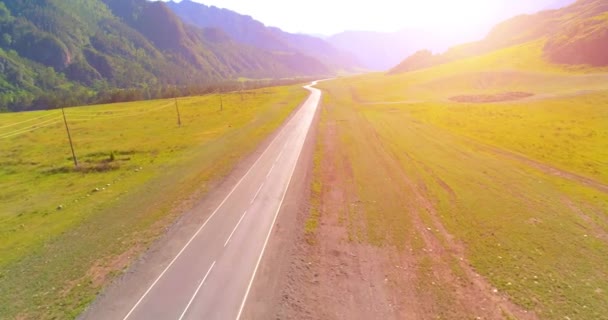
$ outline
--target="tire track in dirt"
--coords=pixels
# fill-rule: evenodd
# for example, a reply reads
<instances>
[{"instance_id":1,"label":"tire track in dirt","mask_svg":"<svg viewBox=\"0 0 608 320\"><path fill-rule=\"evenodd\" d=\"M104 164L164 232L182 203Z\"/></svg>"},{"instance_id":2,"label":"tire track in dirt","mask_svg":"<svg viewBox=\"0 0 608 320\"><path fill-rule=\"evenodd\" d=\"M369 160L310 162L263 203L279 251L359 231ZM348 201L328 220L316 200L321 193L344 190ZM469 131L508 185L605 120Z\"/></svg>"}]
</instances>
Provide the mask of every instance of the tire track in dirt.
<instances>
[{"instance_id":1,"label":"tire track in dirt","mask_svg":"<svg viewBox=\"0 0 608 320\"><path fill-rule=\"evenodd\" d=\"M406 174L398 161L398 157L386 145L375 131L371 136L375 138L374 143L383 147L385 155L381 157L394 174L394 178L400 182L405 194L409 195L410 203L409 211L415 230L421 237L424 243L422 251L423 258L429 258L432 262L432 276L438 282L432 281L432 285L440 284L453 290L456 307L462 310L450 310L447 316L453 318L472 315L477 318L490 319L498 319L505 318L505 314L521 319L537 319L536 315L521 308L510 301L507 296L500 293L484 278L476 272L466 259L466 249L462 243L452 235L448 231L442 223L425 184L420 178L416 180ZM432 176L435 182L448 193L453 204L456 200L456 195L446 182L439 178L431 169L422 162L416 160L408 154L404 153L408 159L415 163ZM454 272L451 263L457 263L460 270L464 271L464 278ZM430 219L431 226L425 225L420 212L425 211ZM407 263L408 257L402 256L401 260ZM370 124L369 129L374 130ZM431 313L437 312L433 309Z\"/></svg>"},{"instance_id":2,"label":"tire track in dirt","mask_svg":"<svg viewBox=\"0 0 608 320\"><path fill-rule=\"evenodd\" d=\"M570 198L565 198L561 201L563 201L566 206L582 220L586 223L588 227L595 237L607 243L608 243L608 232L603 228L581 209L581 207L576 205ZM608 219L603 219L605 224L608 224Z\"/></svg>"},{"instance_id":3,"label":"tire track in dirt","mask_svg":"<svg viewBox=\"0 0 608 320\"><path fill-rule=\"evenodd\" d=\"M513 160L520 162L547 174L572 181L582 184L586 186L608 194L608 185L588 177L583 176L579 174L560 169L548 164L540 162L514 152L491 146L468 138L468 140L477 145L481 149L487 152Z\"/></svg>"},{"instance_id":4,"label":"tire track in dirt","mask_svg":"<svg viewBox=\"0 0 608 320\"><path fill-rule=\"evenodd\" d=\"M503 319L512 316L522 319L537 319L536 315L512 303L505 294L499 292L466 261L466 248L442 224L426 185L420 177L407 175L401 164L367 121L355 121L357 127L368 138L366 151L373 155L379 170L367 174L383 175L390 173L386 178L400 193L399 205L411 221L411 238L419 238L422 247L417 248L414 240L407 240L403 249L390 245L372 245L353 237L349 228L349 223L366 230L365 204L357 196L358 186L351 162L352 157L341 145L340 129L346 120L331 120L324 125L317 136L325 151L319 167L323 186L321 191L319 224L311 244L307 243L308 236L301 236L293 257L288 280L282 295L282 302L276 314L279 319L417 319L442 318ZM449 195L452 202L456 201L456 193L424 163L410 159L425 170Z\"/></svg>"},{"instance_id":5,"label":"tire track in dirt","mask_svg":"<svg viewBox=\"0 0 608 320\"><path fill-rule=\"evenodd\" d=\"M348 181L352 174L348 161L341 152L330 152L323 160L321 172L324 178L324 185L321 201L321 215L313 245L308 244L303 237L299 240L300 244L292 264L289 280L283 294L283 303L277 313L277 318L284 319L402 319L398 314L399 297L391 289L385 273L386 266L390 265L390 252L370 245L349 241L349 233L343 222L351 214L359 214L349 210L355 210L358 201L353 190L354 185ZM321 135L326 149L336 151L336 123L329 123Z\"/></svg>"}]
</instances>

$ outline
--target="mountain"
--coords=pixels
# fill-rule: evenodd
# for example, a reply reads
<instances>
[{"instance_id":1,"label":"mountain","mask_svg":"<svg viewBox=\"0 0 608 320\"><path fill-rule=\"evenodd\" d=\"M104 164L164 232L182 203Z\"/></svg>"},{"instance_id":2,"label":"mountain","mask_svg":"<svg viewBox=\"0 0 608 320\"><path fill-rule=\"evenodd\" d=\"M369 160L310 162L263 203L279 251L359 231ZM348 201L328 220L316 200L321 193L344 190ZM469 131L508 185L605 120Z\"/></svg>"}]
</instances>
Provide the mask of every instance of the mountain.
<instances>
[{"instance_id":1,"label":"mountain","mask_svg":"<svg viewBox=\"0 0 608 320\"><path fill-rule=\"evenodd\" d=\"M426 51L417 52L392 69L390 73L400 73L412 71L465 58L479 55L520 44L546 39L543 51L544 58L550 62L558 64L602 66L608 66L608 3L604 0L581 0L563 9L544 11L531 15L521 15L508 20L495 26L487 37L480 41L453 47L443 54L433 55Z\"/></svg>"},{"instance_id":2,"label":"mountain","mask_svg":"<svg viewBox=\"0 0 608 320\"><path fill-rule=\"evenodd\" d=\"M423 48L435 52L441 52L446 50L453 45L474 39L481 39L484 35L484 31L480 29L465 32L456 28L436 28L408 28L393 32L348 31L334 35L328 38L327 41L336 47L345 51L354 52L356 56L366 68L378 71L384 71L390 69L403 60L403 57L407 56Z\"/></svg>"},{"instance_id":3,"label":"mountain","mask_svg":"<svg viewBox=\"0 0 608 320\"><path fill-rule=\"evenodd\" d=\"M395 61L399 61L403 56L409 53L411 45L398 35L394 34L369 31L347 31L332 36L327 39L331 44L340 49L355 53L364 66L371 70L385 70L396 64Z\"/></svg>"},{"instance_id":4,"label":"mountain","mask_svg":"<svg viewBox=\"0 0 608 320\"><path fill-rule=\"evenodd\" d=\"M465 31L459 25L452 28L445 26L431 26L416 28L408 28L393 32L346 31L329 37L327 41L335 47L344 51L353 52L358 59L368 69L380 71L388 70L401 62L403 58L423 49L434 52L443 52L455 45L480 39L486 36L492 25L489 21L483 23L472 29ZM557 9L570 4L575 0L538 0L534 1L511 2L500 15L506 18L512 16L514 12L531 12L548 9Z\"/></svg>"},{"instance_id":5,"label":"mountain","mask_svg":"<svg viewBox=\"0 0 608 320\"><path fill-rule=\"evenodd\" d=\"M548 59L556 63L565 64L600 66L608 66L608 2L597 0L595 1L580 1L571 7L569 11L565 12L563 17L559 18L557 23L561 26L558 31L552 34L547 41L545 48L545 54Z\"/></svg>"},{"instance_id":6,"label":"mountain","mask_svg":"<svg viewBox=\"0 0 608 320\"><path fill-rule=\"evenodd\" d=\"M220 29L239 42L276 53L289 54L302 54L315 59L334 71L353 71L360 68L360 64L354 56L346 51L338 50L326 41L322 39L308 35L287 33L278 28L268 27L249 16L243 15L227 9L223 9L188 0L184 0L180 2L167 2L169 7L186 22L201 28L215 28Z\"/></svg>"},{"instance_id":7,"label":"mountain","mask_svg":"<svg viewBox=\"0 0 608 320\"><path fill-rule=\"evenodd\" d=\"M562 8L572 4L577 0L554 0L543 8L543 11L549 10L553 10Z\"/></svg>"},{"instance_id":8,"label":"mountain","mask_svg":"<svg viewBox=\"0 0 608 320\"><path fill-rule=\"evenodd\" d=\"M273 78L330 74L330 70L325 65L303 54L292 52L275 53L235 41L226 33L217 29L202 29L185 23L163 3L139 0L0 0L0 110L24 110L90 102L104 92L120 89L136 88L145 96L152 96L163 87L197 85L240 77L259 78Z\"/></svg>"},{"instance_id":9,"label":"mountain","mask_svg":"<svg viewBox=\"0 0 608 320\"><path fill-rule=\"evenodd\" d=\"M430 35L428 31L420 30L405 29L397 32L348 31L328 37L327 41L335 47L348 52L353 52L358 60L362 63L364 67L371 70L382 71L387 70L397 64L406 56L414 52L419 48L427 48L435 51L439 51L447 49L446 41L457 41L458 35L443 36L439 34L434 34Z\"/></svg>"}]
</instances>

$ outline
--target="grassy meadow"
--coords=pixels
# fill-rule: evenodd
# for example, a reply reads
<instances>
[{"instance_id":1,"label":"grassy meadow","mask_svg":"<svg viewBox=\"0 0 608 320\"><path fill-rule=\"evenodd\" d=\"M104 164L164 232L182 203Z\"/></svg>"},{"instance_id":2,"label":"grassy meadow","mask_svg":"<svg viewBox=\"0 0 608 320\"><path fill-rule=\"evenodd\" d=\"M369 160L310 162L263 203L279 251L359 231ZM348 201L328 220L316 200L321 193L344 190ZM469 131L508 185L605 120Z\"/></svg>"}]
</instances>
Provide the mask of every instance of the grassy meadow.
<instances>
[{"instance_id":1,"label":"grassy meadow","mask_svg":"<svg viewBox=\"0 0 608 320\"><path fill-rule=\"evenodd\" d=\"M306 229L310 235L324 215L337 214L351 241L395 249L415 265L418 295L422 301L435 301L422 307L437 319L475 318L479 310L473 294L466 293L478 273L497 291L488 295L505 295L524 314L531 311L540 319L606 319L608 306L608 71L600 69L565 67L548 64L541 56L542 43L534 42L424 70L396 75L374 74L339 79L319 84L325 93L319 136L325 137L317 148L313 208ZM340 213L318 212L324 193L330 194L331 188L341 188L353 202ZM510 92L527 92L528 98L492 103L455 102L450 98L457 96L495 95ZM328 158L331 175L324 176L319 168ZM355 185L332 186L336 176ZM504 307L502 316L518 318L518 314ZM405 308L413 301L402 301Z\"/></svg>"},{"instance_id":2,"label":"grassy meadow","mask_svg":"<svg viewBox=\"0 0 608 320\"><path fill-rule=\"evenodd\" d=\"M255 149L258 144L278 127L306 96L306 91L296 86L269 88L245 92L177 99L182 123L179 127L174 99L72 108L65 109L79 165L75 170L61 112L57 110L0 115L0 268L0 318L39 319L63 319L76 317L95 296L97 292L138 255L186 208L183 204L193 194L202 195L210 184L228 174L237 162Z\"/></svg>"}]
</instances>

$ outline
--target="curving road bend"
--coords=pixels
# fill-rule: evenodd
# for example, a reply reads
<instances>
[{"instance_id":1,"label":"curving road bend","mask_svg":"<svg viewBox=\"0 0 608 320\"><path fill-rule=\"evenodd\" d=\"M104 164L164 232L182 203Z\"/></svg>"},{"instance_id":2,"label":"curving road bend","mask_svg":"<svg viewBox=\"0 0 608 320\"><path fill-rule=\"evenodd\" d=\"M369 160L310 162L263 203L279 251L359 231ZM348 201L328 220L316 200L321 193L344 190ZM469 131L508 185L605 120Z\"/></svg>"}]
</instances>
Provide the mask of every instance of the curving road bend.
<instances>
[{"instance_id":1,"label":"curving road bend","mask_svg":"<svg viewBox=\"0 0 608 320\"><path fill-rule=\"evenodd\" d=\"M82 315L82 319L122 319L126 320L151 319L239 319L277 217L280 211L321 97L321 91L313 87L317 82L305 87L311 93L302 106L284 126L249 170L225 197L221 203L189 239L172 259L167 259L166 265L145 283L128 279L118 284L116 290L124 293L115 298L100 299L92 308Z\"/></svg>"}]
</instances>

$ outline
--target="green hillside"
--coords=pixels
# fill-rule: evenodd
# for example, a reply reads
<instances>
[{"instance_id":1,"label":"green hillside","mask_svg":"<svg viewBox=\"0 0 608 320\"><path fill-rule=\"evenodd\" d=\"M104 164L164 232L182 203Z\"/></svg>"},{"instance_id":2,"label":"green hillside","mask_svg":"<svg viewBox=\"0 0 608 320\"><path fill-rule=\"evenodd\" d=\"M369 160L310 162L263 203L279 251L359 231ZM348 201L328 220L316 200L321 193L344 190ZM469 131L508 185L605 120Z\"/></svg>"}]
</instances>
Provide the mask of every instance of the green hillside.
<instances>
[{"instance_id":1,"label":"green hillside","mask_svg":"<svg viewBox=\"0 0 608 320\"><path fill-rule=\"evenodd\" d=\"M477 56L497 50L534 41L543 41L542 55L549 62L556 64L575 65L608 66L608 57L605 53L608 48L608 3L601 0L580 0L574 4L562 9L542 12L532 15L521 15L506 21L498 25L481 41L462 45L454 47L442 54L434 55L427 51L421 51L409 57L390 72L395 74L417 70L466 58Z\"/></svg>"},{"instance_id":2,"label":"green hillside","mask_svg":"<svg viewBox=\"0 0 608 320\"><path fill-rule=\"evenodd\" d=\"M237 43L219 29L200 29L183 23L164 3L141 0L40 0L30 1L0 1L0 110L16 111L103 101L108 92L118 89L133 88L139 90L142 97L158 97L161 89L173 86L199 85L237 77L258 78L276 78L328 74L327 68L320 63L294 54L275 54Z\"/></svg>"}]
</instances>

